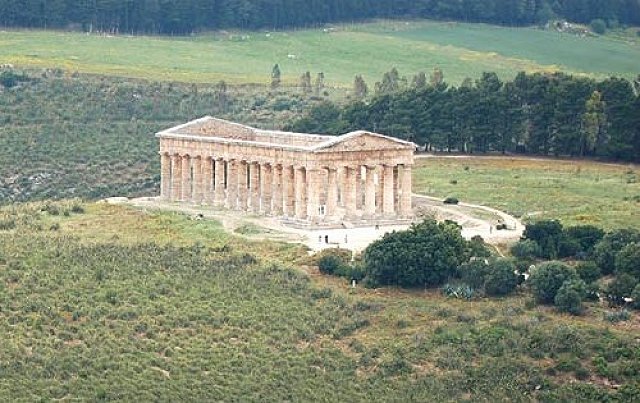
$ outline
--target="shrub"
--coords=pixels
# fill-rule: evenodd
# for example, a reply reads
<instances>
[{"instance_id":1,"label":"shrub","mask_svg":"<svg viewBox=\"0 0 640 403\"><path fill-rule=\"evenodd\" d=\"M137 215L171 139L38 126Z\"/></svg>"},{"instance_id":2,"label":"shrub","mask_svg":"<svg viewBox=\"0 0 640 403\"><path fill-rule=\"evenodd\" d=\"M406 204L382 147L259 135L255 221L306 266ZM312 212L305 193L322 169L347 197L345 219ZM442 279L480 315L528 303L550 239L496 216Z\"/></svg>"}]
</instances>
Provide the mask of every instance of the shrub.
<instances>
[{"instance_id":1,"label":"shrub","mask_svg":"<svg viewBox=\"0 0 640 403\"><path fill-rule=\"evenodd\" d=\"M534 241L540 246L540 253L538 257L553 259L558 257L559 248L559 244L563 237L563 228L559 221L553 220L544 220L528 224L523 234L523 238Z\"/></svg>"},{"instance_id":2,"label":"shrub","mask_svg":"<svg viewBox=\"0 0 640 403\"><path fill-rule=\"evenodd\" d=\"M449 204L456 205L460 202L459 201L457 198L453 197L448 197L442 202L445 204Z\"/></svg>"},{"instance_id":3,"label":"shrub","mask_svg":"<svg viewBox=\"0 0 640 403\"><path fill-rule=\"evenodd\" d=\"M579 279L575 280L571 280L565 281L557 292L554 298L554 303L558 310L576 315L582 313L583 308L582 303L586 293L586 285L583 280Z\"/></svg>"},{"instance_id":4,"label":"shrub","mask_svg":"<svg viewBox=\"0 0 640 403\"><path fill-rule=\"evenodd\" d=\"M534 296L538 302L548 304L553 303L558 291L564 283L569 280L577 280L579 277L574 269L560 262L553 261L544 263L539 266L533 271L529 280Z\"/></svg>"},{"instance_id":5,"label":"shrub","mask_svg":"<svg viewBox=\"0 0 640 403\"><path fill-rule=\"evenodd\" d=\"M575 268L578 275L586 284L590 284L598 280L602 275L600 270L596 263L591 261L585 262L580 262Z\"/></svg>"},{"instance_id":6,"label":"shrub","mask_svg":"<svg viewBox=\"0 0 640 403\"><path fill-rule=\"evenodd\" d=\"M623 321L628 321L631 317L630 312L625 309L618 311L604 312L604 319L609 322L614 323L620 322Z\"/></svg>"},{"instance_id":7,"label":"shrub","mask_svg":"<svg viewBox=\"0 0 640 403\"><path fill-rule=\"evenodd\" d=\"M627 245L618 252L615 256L615 268L617 273L627 273L637 278L640 278L640 243L636 242Z\"/></svg>"},{"instance_id":8,"label":"shrub","mask_svg":"<svg viewBox=\"0 0 640 403\"><path fill-rule=\"evenodd\" d=\"M509 294L515 289L518 284L519 277L516 273L516 267L509 259L498 259L490 265L488 272L485 278L484 288L487 294L493 296L500 296Z\"/></svg>"},{"instance_id":9,"label":"shrub","mask_svg":"<svg viewBox=\"0 0 640 403\"><path fill-rule=\"evenodd\" d=\"M618 274L615 279L608 285L607 290L607 297L610 302L615 305L620 305L624 304L624 298L631 297L632 294L637 284L638 284L638 280L632 276L626 273Z\"/></svg>"},{"instance_id":10,"label":"shrub","mask_svg":"<svg viewBox=\"0 0 640 403\"><path fill-rule=\"evenodd\" d=\"M342 270L344 263L340 257L333 255L325 255L318 260L318 267L321 273L331 275L338 272Z\"/></svg>"},{"instance_id":11,"label":"shrub","mask_svg":"<svg viewBox=\"0 0 640 403\"><path fill-rule=\"evenodd\" d=\"M412 225L407 231L400 231L386 234L382 239L376 241L367 247L364 253L365 270L370 282L385 285L397 285L405 287L424 286L436 286L441 284L456 272L457 267L465 260L467 242L461 236L460 227L447 223L438 223L434 220L426 220L421 223Z\"/></svg>"},{"instance_id":12,"label":"shrub","mask_svg":"<svg viewBox=\"0 0 640 403\"><path fill-rule=\"evenodd\" d=\"M510 250L512 255L517 258L522 259L532 259L541 255L541 249L537 242L533 240L529 239L521 240L512 246Z\"/></svg>"},{"instance_id":13,"label":"shrub","mask_svg":"<svg viewBox=\"0 0 640 403\"><path fill-rule=\"evenodd\" d=\"M453 298L464 299L468 300L472 298L474 294L473 288L467 285L462 284L458 285L445 284L442 288L442 292L445 296Z\"/></svg>"},{"instance_id":14,"label":"shrub","mask_svg":"<svg viewBox=\"0 0 640 403\"><path fill-rule=\"evenodd\" d=\"M489 270L489 266L485 259L477 259L470 262L466 263L462 265L458 268L458 273L462 281L463 282L473 288L478 289L483 288L486 276Z\"/></svg>"},{"instance_id":15,"label":"shrub","mask_svg":"<svg viewBox=\"0 0 640 403\"><path fill-rule=\"evenodd\" d=\"M596 245L593 251L593 256L594 260L601 270L603 274L610 274L614 272L615 268L615 257L617 253L630 243L636 242L640 242L640 231L633 229L623 229L613 231L605 235Z\"/></svg>"},{"instance_id":16,"label":"shrub","mask_svg":"<svg viewBox=\"0 0 640 403\"><path fill-rule=\"evenodd\" d=\"M594 246L604 237L605 233L602 229L592 225L582 225L566 228L565 235L577 241L580 246L580 251L588 255L590 255L593 251Z\"/></svg>"},{"instance_id":17,"label":"shrub","mask_svg":"<svg viewBox=\"0 0 640 403\"><path fill-rule=\"evenodd\" d=\"M630 306L635 309L640 310L640 284L639 282L634 289L631 294L631 299L632 297L633 301Z\"/></svg>"},{"instance_id":18,"label":"shrub","mask_svg":"<svg viewBox=\"0 0 640 403\"><path fill-rule=\"evenodd\" d=\"M595 19L591 21L590 26L592 31L597 34L601 35L605 33L607 28L607 25L605 21L601 19Z\"/></svg>"}]
</instances>

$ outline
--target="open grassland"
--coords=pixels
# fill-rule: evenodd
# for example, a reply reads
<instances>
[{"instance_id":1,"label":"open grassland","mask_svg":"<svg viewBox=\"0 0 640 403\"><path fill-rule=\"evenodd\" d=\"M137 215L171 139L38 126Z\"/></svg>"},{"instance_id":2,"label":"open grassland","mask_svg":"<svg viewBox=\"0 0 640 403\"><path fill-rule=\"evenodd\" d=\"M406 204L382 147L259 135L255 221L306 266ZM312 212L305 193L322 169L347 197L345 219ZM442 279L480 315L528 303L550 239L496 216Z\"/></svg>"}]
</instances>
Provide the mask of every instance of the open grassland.
<instances>
[{"instance_id":1,"label":"open grassland","mask_svg":"<svg viewBox=\"0 0 640 403\"><path fill-rule=\"evenodd\" d=\"M633 316L629 322L613 324L602 319L605 308L593 303L584 317L567 317L529 303L524 293L503 299L467 301L443 298L438 291L351 290L341 280L320 276L315 268L299 266L308 259L300 247L264 242L253 242L224 232L216 221L192 221L183 216L166 213L146 214L126 207L68 202L6 206L0 209L0 384L0 401L76 400L337 401L438 401L457 400L516 401L601 400L634 401L640 397L640 349L636 339L640 318Z\"/></svg>"},{"instance_id":2,"label":"open grassland","mask_svg":"<svg viewBox=\"0 0 640 403\"><path fill-rule=\"evenodd\" d=\"M285 82L296 84L303 71L324 72L328 85L350 87L356 74L361 74L371 85L394 66L409 77L420 71L430 71L437 66L443 70L447 82L457 84L467 77L476 78L484 71L494 71L504 78L510 78L520 71L551 71L562 70L601 77L612 75L636 77L640 63L640 44L609 37L581 37L529 28L504 28L478 24L444 23L413 21L409 22L384 22L339 26L326 31L319 29L279 32L252 32L203 34L190 37L140 37L89 35L77 33L30 31L0 32L0 62L21 66L50 67L95 74L124 76L166 81L209 82L224 80L233 83L268 83L272 66L276 63L280 64Z\"/></svg>"},{"instance_id":3,"label":"open grassland","mask_svg":"<svg viewBox=\"0 0 640 403\"><path fill-rule=\"evenodd\" d=\"M610 164L589 161L538 159L511 157L432 157L419 159L415 172L414 192L444 198L449 196L456 197L463 201L487 205L510 213L526 220L543 219L559 219L566 225L593 224L606 229L634 227L640 228L640 167L632 165Z\"/></svg>"}]
</instances>

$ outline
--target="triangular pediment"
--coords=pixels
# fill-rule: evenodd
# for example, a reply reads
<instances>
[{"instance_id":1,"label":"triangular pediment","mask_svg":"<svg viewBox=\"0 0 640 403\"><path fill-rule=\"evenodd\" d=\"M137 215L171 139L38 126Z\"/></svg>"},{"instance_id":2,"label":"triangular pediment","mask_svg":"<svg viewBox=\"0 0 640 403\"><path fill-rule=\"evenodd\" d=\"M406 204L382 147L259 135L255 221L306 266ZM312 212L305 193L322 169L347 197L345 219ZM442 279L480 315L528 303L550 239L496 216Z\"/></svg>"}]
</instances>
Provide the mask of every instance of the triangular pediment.
<instances>
[{"instance_id":1,"label":"triangular pediment","mask_svg":"<svg viewBox=\"0 0 640 403\"><path fill-rule=\"evenodd\" d=\"M357 151L401 150L406 149L414 150L417 146L413 143L401 140L376 133L361 131L357 131L343 135L314 147L314 152L334 152Z\"/></svg>"}]
</instances>

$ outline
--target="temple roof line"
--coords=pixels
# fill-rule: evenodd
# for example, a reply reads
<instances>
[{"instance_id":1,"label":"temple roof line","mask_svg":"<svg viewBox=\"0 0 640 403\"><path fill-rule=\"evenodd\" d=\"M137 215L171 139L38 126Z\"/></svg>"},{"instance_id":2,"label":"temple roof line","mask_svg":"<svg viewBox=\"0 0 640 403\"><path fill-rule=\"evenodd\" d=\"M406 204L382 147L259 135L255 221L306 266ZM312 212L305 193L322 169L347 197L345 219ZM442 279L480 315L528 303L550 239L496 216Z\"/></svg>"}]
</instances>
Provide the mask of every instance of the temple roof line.
<instances>
[{"instance_id":1,"label":"temple roof line","mask_svg":"<svg viewBox=\"0 0 640 403\"><path fill-rule=\"evenodd\" d=\"M417 146L411 142L380 134L361 130L348 133L339 136L286 132L274 130L264 130L208 116L155 133L157 138L168 138L227 144L234 144L309 152L317 152L328 151L332 148L363 136L377 138L389 143L389 149L405 148L414 150Z\"/></svg>"}]
</instances>

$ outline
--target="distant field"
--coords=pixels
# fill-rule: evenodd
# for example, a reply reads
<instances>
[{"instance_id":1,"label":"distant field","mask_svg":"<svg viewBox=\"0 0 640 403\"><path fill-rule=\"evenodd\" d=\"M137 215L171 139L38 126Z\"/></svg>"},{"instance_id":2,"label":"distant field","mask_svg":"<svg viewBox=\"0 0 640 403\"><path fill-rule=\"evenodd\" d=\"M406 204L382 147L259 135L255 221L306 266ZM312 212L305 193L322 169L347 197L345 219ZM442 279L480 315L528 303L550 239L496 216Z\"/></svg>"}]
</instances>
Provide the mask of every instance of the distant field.
<instances>
[{"instance_id":1,"label":"distant field","mask_svg":"<svg viewBox=\"0 0 640 403\"><path fill-rule=\"evenodd\" d=\"M415 171L414 192L440 197L455 196L462 201L484 204L509 212L526 220L542 218L557 218L567 225L592 224L608 229L629 227L640 228L640 167L631 165L608 164L586 161L570 161L500 157L451 158L436 157L418 160L418 167Z\"/></svg>"},{"instance_id":2,"label":"distant field","mask_svg":"<svg viewBox=\"0 0 640 403\"><path fill-rule=\"evenodd\" d=\"M0 62L22 66L63 68L70 71L187 82L213 82L223 79L233 83L268 83L272 65L279 62L286 82L294 83L305 70L325 73L328 85L350 86L356 74L362 74L371 85L393 66L409 77L419 71L430 71L437 65L444 71L446 81L456 84L466 77L476 78L484 71L495 71L506 79L521 71L544 71L563 70L602 77L613 74L632 78L639 72L640 48L638 44L608 37L586 38L529 28L504 28L475 24L455 24L428 22L381 22L337 27L326 32L321 29L266 33L262 32L205 34L191 37L117 37L71 33L34 31L0 32Z\"/></svg>"}]
</instances>

